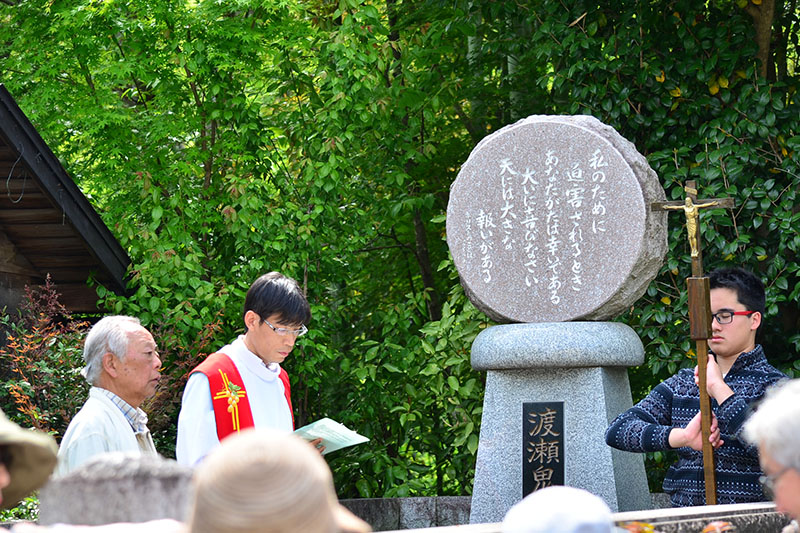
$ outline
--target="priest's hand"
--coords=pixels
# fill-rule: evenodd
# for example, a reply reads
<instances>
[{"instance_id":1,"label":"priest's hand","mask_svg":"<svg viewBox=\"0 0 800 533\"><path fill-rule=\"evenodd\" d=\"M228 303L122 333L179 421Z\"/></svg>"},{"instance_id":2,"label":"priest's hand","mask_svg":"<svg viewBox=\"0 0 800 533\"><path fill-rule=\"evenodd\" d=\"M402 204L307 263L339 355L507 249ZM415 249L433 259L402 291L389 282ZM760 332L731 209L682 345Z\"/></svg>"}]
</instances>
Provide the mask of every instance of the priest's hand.
<instances>
[{"instance_id":1,"label":"priest's hand","mask_svg":"<svg viewBox=\"0 0 800 533\"><path fill-rule=\"evenodd\" d=\"M671 430L668 438L670 446L674 448L689 447L697 451L702 451L702 445L703 443L701 425L701 414L699 411L688 424L685 428L674 428ZM716 416L712 412L711 430L709 439L714 449L720 448L724 442L721 437Z\"/></svg>"},{"instance_id":2,"label":"priest's hand","mask_svg":"<svg viewBox=\"0 0 800 533\"><path fill-rule=\"evenodd\" d=\"M308 442L321 454L325 451L326 447L322 444L323 438L321 437Z\"/></svg>"},{"instance_id":3,"label":"priest's hand","mask_svg":"<svg viewBox=\"0 0 800 533\"><path fill-rule=\"evenodd\" d=\"M721 404L735 393L725 382L722 372L713 355L709 355L706 373L706 388L709 396L715 399L719 405ZM699 387L699 373L697 365L694 370L694 377L696 385Z\"/></svg>"}]
</instances>

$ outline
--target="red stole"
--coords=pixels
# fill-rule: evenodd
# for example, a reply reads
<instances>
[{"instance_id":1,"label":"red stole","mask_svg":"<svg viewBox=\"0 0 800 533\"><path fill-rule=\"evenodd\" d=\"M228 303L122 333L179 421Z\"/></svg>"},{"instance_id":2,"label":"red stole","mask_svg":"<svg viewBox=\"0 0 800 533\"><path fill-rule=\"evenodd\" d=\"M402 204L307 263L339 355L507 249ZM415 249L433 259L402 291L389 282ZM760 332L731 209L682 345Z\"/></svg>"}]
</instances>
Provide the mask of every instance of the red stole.
<instances>
[{"instance_id":1,"label":"red stole","mask_svg":"<svg viewBox=\"0 0 800 533\"><path fill-rule=\"evenodd\" d=\"M250 405L244 385L238 370L228 355L218 352L208 356L205 361L196 367L192 372L201 372L208 378L212 403L214 410L218 437L220 441L231 434L255 426ZM294 427L294 419L290 395L290 385L288 375L285 370L281 368L279 378L284 386L284 393L292 418L292 423Z\"/></svg>"}]
</instances>

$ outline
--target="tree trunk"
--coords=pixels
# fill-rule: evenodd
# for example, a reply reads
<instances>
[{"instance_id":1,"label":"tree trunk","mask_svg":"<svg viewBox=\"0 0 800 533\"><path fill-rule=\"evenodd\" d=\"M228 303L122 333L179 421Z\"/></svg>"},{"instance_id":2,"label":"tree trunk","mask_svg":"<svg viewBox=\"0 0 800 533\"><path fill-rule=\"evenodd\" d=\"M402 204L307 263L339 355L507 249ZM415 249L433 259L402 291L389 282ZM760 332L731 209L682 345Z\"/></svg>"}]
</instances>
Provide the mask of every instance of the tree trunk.
<instances>
[{"instance_id":1,"label":"tree trunk","mask_svg":"<svg viewBox=\"0 0 800 533\"><path fill-rule=\"evenodd\" d=\"M429 319L435 321L441 319L441 297L435 287L433 271L430 260L428 248L426 228L419 210L415 208L413 216L415 235L415 255L422 279L424 289L430 289L428 303ZM389 25L389 32L388 39L392 42L399 43L399 32L396 26L397 21L396 0L386 0ZM391 79L400 79L400 83L404 85L401 57L400 45L392 47L393 55L397 63ZM409 175L413 175L413 164L409 159L404 167ZM408 114L406 113L401 120L404 127L408 126Z\"/></svg>"},{"instance_id":2,"label":"tree trunk","mask_svg":"<svg viewBox=\"0 0 800 533\"><path fill-rule=\"evenodd\" d=\"M485 121L486 111L486 104L477 91L471 90L469 116L463 112L463 118L467 123L467 128L470 134L476 142L480 140L486 131ZM478 30L476 34L467 37L467 59L470 71L473 73L482 73L482 52L483 40ZM481 21L480 10L476 15L476 27L480 29ZM483 79L483 76L478 76L479 81Z\"/></svg>"},{"instance_id":3,"label":"tree trunk","mask_svg":"<svg viewBox=\"0 0 800 533\"><path fill-rule=\"evenodd\" d=\"M508 83L510 84L509 99L509 116L512 122L514 122L521 118L524 103L525 93L519 90L520 84L516 79L519 66L519 58L511 52L507 55ZM530 38L531 32L531 28L520 14L512 14L509 21L510 33L517 38L522 39Z\"/></svg>"},{"instance_id":4,"label":"tree trunk","mask_svg":"<svg viewBox=\"0 0 800 533\"><path fill-rule=\"evenodd\" d=\"M770 48L772 35L772 28L775 12L775 0L762 0L761 6L749 3L746 10L753 20L756 33L756 40L758 47L757 58L759 61L758 71L759 77L774 80L775 74L774 66L770 70L771 60L771 52Z\"/></svg>"},{"instance_id":5,"label":"tree trunk","mask_svg":"<svg viewBox=\"0 0 800 533\"><path fill-rule=\"evenodd\" d=\"M441 319L441 298L434 284L434 277L428 249L426 228L421 216L419 209L414 209L414 222L416 241L416 256L425 289L430 289L429 294L428 307L430 320L437 321Z\"/></svg>"}]
</instances>

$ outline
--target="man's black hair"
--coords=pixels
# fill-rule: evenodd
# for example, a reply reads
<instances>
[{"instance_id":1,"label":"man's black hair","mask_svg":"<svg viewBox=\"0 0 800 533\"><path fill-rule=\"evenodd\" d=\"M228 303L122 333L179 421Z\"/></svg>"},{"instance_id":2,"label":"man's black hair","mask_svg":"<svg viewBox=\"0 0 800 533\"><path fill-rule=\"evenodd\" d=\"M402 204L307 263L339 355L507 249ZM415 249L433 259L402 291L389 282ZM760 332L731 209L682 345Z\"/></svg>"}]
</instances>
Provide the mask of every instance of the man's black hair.
<instances>
[{"instance_id":1,"label":"man's black hair","mask_svg":"<svg viewBox=\"0 0 800 533\"><path fill-rule=\"evenodd\" d=\"M731 289L736 292L738 301L749 310L761 312L763 318L765 310L765 291L764 286L760 278L751 272L738 267L724 268L713 270L709 275L710 289L723 288Z\"/></svg>"},{"instance_id":2,"label":"man's black hair","mask_svg":"<svg viewBox=\"0 0 800 533\"><path fill-rule=\"evenodd\" d=\"M259 277L250 287L246 296L243 314L251 310L265 320L272 315L277 315L280 323L288 325L308 324L311 319L311 313L308 301L296 281L277 272L270 272Z\"/></svg>"}]
</instances>

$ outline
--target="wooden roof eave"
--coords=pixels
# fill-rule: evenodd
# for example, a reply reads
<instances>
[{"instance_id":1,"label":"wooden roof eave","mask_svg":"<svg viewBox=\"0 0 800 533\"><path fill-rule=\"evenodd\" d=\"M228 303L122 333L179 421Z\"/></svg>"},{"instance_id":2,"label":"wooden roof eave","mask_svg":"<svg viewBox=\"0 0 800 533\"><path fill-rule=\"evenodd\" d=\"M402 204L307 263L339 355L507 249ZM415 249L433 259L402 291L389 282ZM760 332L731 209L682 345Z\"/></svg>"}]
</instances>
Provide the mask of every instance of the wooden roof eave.
<instances>
[{"instance_id":1,"label":"wooden roof eave","mask_svg":"<svg viewBox=\"0 0 800 533\"><path fill-rule=\"evenodd\" d=\"M18 106L13 98L4 86L0 83L0 126L31 171L41 183L42 188L87 243L99 260L106 268L113 286L109 288L120 294L126 294L126 273L130 260L127 254L74 182L68 175L56 157Z\"/></svg>"}]
</instances>

